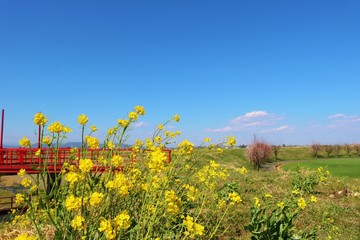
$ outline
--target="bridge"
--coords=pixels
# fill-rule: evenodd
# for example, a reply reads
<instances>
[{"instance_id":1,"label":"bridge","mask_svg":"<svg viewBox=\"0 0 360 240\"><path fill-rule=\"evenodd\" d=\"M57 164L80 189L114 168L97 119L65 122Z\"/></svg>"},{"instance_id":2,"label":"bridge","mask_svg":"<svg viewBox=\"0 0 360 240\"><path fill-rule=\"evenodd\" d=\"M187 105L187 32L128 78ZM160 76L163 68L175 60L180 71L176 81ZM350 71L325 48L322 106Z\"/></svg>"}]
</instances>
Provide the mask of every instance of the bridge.
<instances>
[{"instance_id":1,"label":"bridge","mask_svg":"<svg viewBox=\"0 0 360 240\"><path fill-rule=\"evenodd\" d=\"M132 148L104 149L105 148L97 149L77 149L77 152L70 148L40 148L40 134L41 130L39 125L38 136L38 148L3 148L4 108L2 111L0 134L0 174L16 174L21 169L25 169L27 173L38 173L45 167L49 173L56 173L60 172L64 163L67 162L78 166L78 159L83 158L93 159L94 163L93 171L104 171L104 167L96 160L101 156L106 157L110 157L117 154L123 157L126 163L137 160L131 158ZM164 151L167 155L169 163L171 160L171 149L164 149ZM38 150L41 150L41 154L36 154Z\"/></svg>"},{"instance_id":2,"label":"bridge","mask_svg":"<svg viewBox=\"0 0 360 240\"><path fill-rule=\"evenodd\" d=\"M131 162L137 160L131 158L132 148L110 149L85 149L84 154L82 154L82 149L77 149L75 153L73 149L69 148L60 148L56 149L52 148L41 148L41 157L37 156L36 153L40 148L0 148L0 173L5 174L16 174L21 169L25 169L27 173L39 173L46 166L47 171L51 173L60 172L64 163L67 162L78 166L78 159L83 158L88 158L93 160L94 164L93 171L103 171L104 167L96 160L101 156L106 157L110 157L117 154L123 157L125 162ZM167 154L168 162L171 162L171 149L163 149L164 153Z\"/></svg>"}]
</instances>

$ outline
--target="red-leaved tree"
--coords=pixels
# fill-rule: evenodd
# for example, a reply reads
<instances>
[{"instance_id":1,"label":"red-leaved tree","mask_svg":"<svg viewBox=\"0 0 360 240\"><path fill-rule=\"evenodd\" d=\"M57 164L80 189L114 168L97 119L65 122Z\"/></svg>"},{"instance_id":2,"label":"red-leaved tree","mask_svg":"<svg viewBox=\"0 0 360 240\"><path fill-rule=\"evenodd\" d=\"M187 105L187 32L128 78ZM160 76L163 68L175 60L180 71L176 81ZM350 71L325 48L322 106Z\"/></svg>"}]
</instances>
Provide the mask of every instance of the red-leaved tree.
<instances>
[{"instance_id":1,"label":"red-leaved tree","mask_svg":"<svg viewBox=\"0 0 360 240\"><path fill-rule=\"evenodd\" d=\"M252 165L253 165L254 169L259 170L261 164L268 160L271 154L271 146L265 142L263 141L254 140L254 142L248 146L245 153L246 155L246 157Z\"/></svg>"}]
</instances>

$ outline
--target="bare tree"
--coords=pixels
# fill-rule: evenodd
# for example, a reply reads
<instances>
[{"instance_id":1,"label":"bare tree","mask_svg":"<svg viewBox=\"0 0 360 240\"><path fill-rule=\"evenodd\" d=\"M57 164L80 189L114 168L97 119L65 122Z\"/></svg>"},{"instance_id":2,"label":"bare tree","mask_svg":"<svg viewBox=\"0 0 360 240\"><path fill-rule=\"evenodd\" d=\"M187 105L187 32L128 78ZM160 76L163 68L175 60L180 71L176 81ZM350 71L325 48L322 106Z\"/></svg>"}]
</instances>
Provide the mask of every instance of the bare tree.
<instances>
[{"instance_id":1,"label":"bare tree","mask_svg":"<svg viewBox=\"0 0 360 240\"><path fill-rule=\"evenodd\" d=\"M334 151L337 157L340 157L341 145L337 144L335 145L334 146Z\"/></svg>"},{"instance_id":2,"label":"bare tree","mask_svg":"<svg viewBox=\"0 0 360 240\"><path fill-rule=\"evenodd\" d=\"M344 148L348 157L350 157L351 149L351 145L350 144L346 144L345 143Z\"/></svg>"},{"instance_id":3,"label":"bare tree","mask_svg":"<svg viewBox=\"0 0 360 240\"><path fill-rule=\"evenodd\" d=\"M360 156L360 144L356 143L352 145L353 149L356 151L358 156Z\"/></svg>"},{"instance_id":4,"label":"bare tree","mask_svg":"<svg viewBox=\"0 0 360 240\"><path fill-rule=\"evenodd\" d=\"M325 148L326 154L327 152L327 157L331 157L330 156L334 149L332 145L326 145Z\"/></svg>"},{"instance_id":5,"label":"bare tree","mask_svg":"<svg viewBox=\"0 0 360 240\"><path fill-rule=\"evenodd\" d=\"M270 145L263 141L259 141L255 139L253 143L250 145L248 147L245 153L246 155L246 157L252 165L253 165L254 169L259 170L261 164L268 160L271 154L271 149Z\"/></svg>"},{"instance_id":6,"label":"bare tree","mask_svg":"<svg viewBox=\"0 0 360 240\"><path fill-rule=\"evenodd\" d=\"M320 150L321 146L319 143L312 143L310 146L311 151L313 156L316 158L318 157L318 154Z\"/></svg>"},{"instance_id":7,"label":"bare tree","mask_svg":"<svg viewBox=\"0 0 360 240\"><path fill-rule=\"evenodd\" d=\"M281 147L280 145L272 145L271 148L272 152L274 153L275 159L276 160L278 160L278 154Z\"/></svg>"}]
</instances>

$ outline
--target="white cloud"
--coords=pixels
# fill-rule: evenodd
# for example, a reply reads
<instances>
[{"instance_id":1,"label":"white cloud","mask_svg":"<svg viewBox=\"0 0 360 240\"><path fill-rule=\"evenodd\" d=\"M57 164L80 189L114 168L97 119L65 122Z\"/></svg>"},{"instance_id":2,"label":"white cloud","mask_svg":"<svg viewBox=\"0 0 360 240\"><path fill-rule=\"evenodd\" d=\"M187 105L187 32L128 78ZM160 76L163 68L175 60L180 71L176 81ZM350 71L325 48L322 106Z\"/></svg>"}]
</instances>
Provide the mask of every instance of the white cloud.
<instances>
[{"instance_id":1,"label":"white cloud","mask_svg":"<svg viewBox=\"0 0 360 240\"><path fill-rule=\"evenodd\" d=\"M268 129L261 131L261 133L271 133L284 131L293 129L293 128L287 125L284 125L276 128Z\"/></svg>"},{"instance_id":2,"label":"white cloud","mask_svg":"<svg viewBox=\"0 0 360 240\"><path fill-rule=\"evenodd\" d=\"M335 114L328 117L328 118L332 119L339 118L343 118L347 116L344 114L338 113L340 114Z\"/></svg>"},{"instance_id":3,"label":"white cloud","mask_svg":"<svg viewBox=\"0 0 360 240\"><path fill-rule=\"evenodd\" d=\"M245 114L232 119L230 119L228 125L224 127L212 129L213 128L208 128L204 131L209 132L226 132L251 131L258 131L262 128L266 127L267 126L271 126L275 125L284 118L280 115L278 115L273 113L269 113L265 111L250 111L252 112L245 113Z\"/></svg>"},{"instance_id":4,"label":"white cloud","mask_svg":"<svg viewBox=\"0 0 360 240\"><path fill-rule=\"evenodd\" d=\"M243 116L246 118L262 117L268 116L270 114L265 111L253 111L248 113L247 113Z\"/></svg>"},{"instance_id":5,"label":"white cloud","mask_svg":"<svg viewBox=\"0 0 360 240\"><path fill-rule=\"evenodd\" d=\"M135 127L142 127L147 126L147 123L145 122L138 122L133 125Z\"/></svg>"}]
</instances>

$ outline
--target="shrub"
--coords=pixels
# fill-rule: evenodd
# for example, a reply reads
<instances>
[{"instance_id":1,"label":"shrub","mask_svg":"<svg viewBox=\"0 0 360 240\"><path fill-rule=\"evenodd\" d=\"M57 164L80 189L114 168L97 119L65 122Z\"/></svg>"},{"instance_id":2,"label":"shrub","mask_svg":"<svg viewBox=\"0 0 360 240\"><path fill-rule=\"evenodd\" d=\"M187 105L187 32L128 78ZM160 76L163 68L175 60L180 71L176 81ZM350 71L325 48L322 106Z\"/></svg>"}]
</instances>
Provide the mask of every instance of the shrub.
<instances>
[{"instance_id":1,"label":"shrub","mask_svg":"<svg viewBox=\"0 0 360 240\"><path fill-rule=\"evenodd\" d=\"M252 144L248 146L245 153L248 160L256 170L259 170L261 166L261 164L268 160L271 154L271 149L270 145L263 141L261 141L255 140Z\"/></svg>"},{"instance_id":2,"label":"shrub","mask_svg":"<svg viewBox=\"0 0 360 240\"><path fill-rule=\"evenodd\" d=\"M310 149L312 154L315 158L318 158L318 154L320 150L321 146L319 143L314 143L310 145Z\"/></svg>"}]
</instances>

